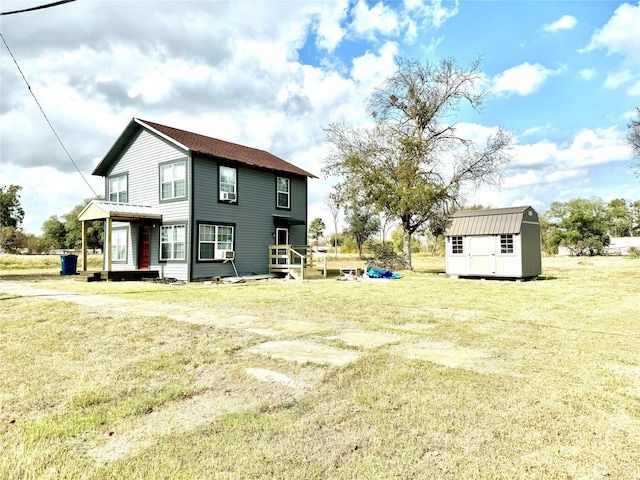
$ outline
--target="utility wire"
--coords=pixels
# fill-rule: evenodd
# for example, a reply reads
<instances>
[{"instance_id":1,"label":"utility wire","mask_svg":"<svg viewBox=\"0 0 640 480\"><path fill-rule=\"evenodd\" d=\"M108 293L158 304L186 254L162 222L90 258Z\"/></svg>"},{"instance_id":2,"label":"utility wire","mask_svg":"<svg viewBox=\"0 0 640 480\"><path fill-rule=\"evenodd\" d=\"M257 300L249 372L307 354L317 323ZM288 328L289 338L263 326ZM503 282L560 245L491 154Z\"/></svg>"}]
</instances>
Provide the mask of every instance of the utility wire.
<instances>
[{"instance_id":1,"label":"utility wire","mask_svg":"<svg viewBox=\"0 0 640 480\"><path fill-rule=\"evenodd\" d=\"M48 8L72 2L77 0L61 0L56 2L48 4L33 7L24 9L6 12L0 12L0 15L8 15L27 12L42 9Z\"/></svg>"},{"instance_id":2,"label":"utility wire","mask_svg":"<svg viewBox=\"0 0 640 480\"><path fill-rule=\"evenodd\" d=\"M20 67L17 61L7 43L1 32L0 35L3 42L15 64L36 103L55 136L58 141L67 155L69 159L91 191L92 191L95 197L98 197L98 195L89 183L69 153L47 116L37 98L33 92L30 85Z\"/></svg>"}]
</instances>

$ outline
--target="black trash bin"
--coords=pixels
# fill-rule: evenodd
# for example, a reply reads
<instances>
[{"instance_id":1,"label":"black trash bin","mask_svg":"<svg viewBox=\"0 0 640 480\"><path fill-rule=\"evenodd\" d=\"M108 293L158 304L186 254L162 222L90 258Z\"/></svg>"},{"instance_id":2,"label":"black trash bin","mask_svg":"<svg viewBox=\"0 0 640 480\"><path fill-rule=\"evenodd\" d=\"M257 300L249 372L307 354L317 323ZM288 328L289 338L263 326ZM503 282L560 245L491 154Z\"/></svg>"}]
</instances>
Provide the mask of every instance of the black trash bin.
<instances>
[{"instance_id":1,"label":"black trash bin","mask_svg":"<svg viewBox=\"0 0 640 480\"><path fill-rule=\"evenodd\" d=\"M61 275L76 275L77 261L78 255L61 255Z\"/></svg>"}]
</instances>

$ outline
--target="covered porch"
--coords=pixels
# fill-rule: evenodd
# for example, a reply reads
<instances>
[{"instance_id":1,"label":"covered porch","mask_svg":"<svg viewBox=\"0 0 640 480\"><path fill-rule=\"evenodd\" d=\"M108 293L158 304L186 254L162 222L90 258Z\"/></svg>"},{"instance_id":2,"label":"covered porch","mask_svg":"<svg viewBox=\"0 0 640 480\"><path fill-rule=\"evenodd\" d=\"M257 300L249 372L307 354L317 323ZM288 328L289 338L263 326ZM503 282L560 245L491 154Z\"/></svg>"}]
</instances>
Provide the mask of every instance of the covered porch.
<instances>
[{"instance_id":1,"label":"covered porch","mask_svg":"<svg viewBox=\"0 0 640 480\"><path fill-rule=\"evenodd\" d=\"M133 265L128 266L124 269L113 270L113 222L129 223L129 231L132 224L160 224L162 220L162 213L149 206L136 205L96 200L92 200L77 217L82 222L82 246L80 258L81 266L81 272L87 272L87 222L101 220L105 221L103 257L103 269L98 272L92 272L92 275L85 273L80 274L88 279L88 281L103 279L119 280L132 279L132 275L141 279L144 275L157 278L158 272L154 272L149 269L149 261L148 256L145 265L137 268Z\"/></svg>"}]
</instances>

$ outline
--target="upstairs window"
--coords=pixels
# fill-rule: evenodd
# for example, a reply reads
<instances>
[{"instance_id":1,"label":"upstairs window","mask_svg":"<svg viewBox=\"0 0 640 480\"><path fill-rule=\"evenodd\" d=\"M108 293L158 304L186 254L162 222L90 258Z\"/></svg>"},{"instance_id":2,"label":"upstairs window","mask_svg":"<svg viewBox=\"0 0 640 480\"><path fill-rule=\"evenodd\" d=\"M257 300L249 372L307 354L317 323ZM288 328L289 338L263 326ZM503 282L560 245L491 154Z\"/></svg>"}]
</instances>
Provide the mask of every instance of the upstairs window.
<instances>
[{"instance_id":1,"label":"upstairs window","mask_svg":"<svg viewBox=\"0 0 640 480\"><path fill-rule=\"evenodd\" d=\"M186 229L185 225L166 225L160 227L160 260L184 260L186 257Z\"/></svg>"},{"instance_id":2,"label":"upstairs window","mask_svg":"<svg viewBox=\"0 0 640 480\"><path fill-rule=\"evenodd\" d=\"M161 200L167 200L185 197L186 195L186 162L177 162L160 166L160 180Z\"/></svg>"},{"instance_id":3,"label":"upstairs window","mask_svg":"<svg viewBox=\"0 0 640 480\"><path fill-rule=\"evenodd\" d=\"M236 202L237 200L237 169L235 168L224 166L219 166L219 201Z\"/></svg>"},{"instance_id":4,"label":"upstairs window","mask_svg":"<svg viewBox=\"0 0 640 480\"><path fill-rule=\"evenodd\" d=\"M514 254L513 234L501 234L500 237L500 250L501 254Z\"/></svg>"},{"instance_id":5,"label":"upstairs window","mask_svg":"<svg viewBox=\"0 0 640 480\"><path fill-rule=\"evenodd\" d=\"M277 208L290 209L290 179L282 177L277 177Z\"/></svg>"},{"instance_id":6,"label":"upstairs window","mask_svg":"<svg viewBox=\"0 0 640 480\"><path fill-rule=\"evenodd\" d=\"M229 252L233 252L233 242L234 226L221 225L201 224L199 227L199 260L207 261L208 260L224 260L229 258Z\"/></svg>"},{"instance_id":7,"label":"upstairs window","mask_svg":"<svg viewBox=\"0 0 640 480\"><path fill-rule=\"evenodd\" d=\"M452 251L451 249L452 254L463 254L463 237L461 236L452 236L451 239L451 245Z\"/></svg>"},{"instance_id":8,"label":"upstairs window","mask_svg":"<svg viewBox=\"0 0 640 480\"><path fill-rule=\"evenodd\" d=\"M128 201L127 175L125 174L116 176L110 177L108 181L108 189L109 191L108 198L110 202L127 203Z\"/></svg>"}]
</instances>

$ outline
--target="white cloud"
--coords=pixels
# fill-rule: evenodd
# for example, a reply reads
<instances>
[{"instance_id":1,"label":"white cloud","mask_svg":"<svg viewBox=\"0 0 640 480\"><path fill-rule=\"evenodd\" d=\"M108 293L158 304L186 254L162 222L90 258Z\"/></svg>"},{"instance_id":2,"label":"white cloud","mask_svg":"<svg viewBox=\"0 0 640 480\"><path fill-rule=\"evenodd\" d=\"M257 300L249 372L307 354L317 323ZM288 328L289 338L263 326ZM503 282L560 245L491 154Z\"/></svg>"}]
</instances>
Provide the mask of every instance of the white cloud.
<instances>
[{"instance_id":1,"label":"white cloud","mask_svg":"<svg viewBox=\"0 0 640 480\"><path fill-rule=\"evenodd\" d=\"M544 125L540 126L531 127L525 130L522 134L522 136L526 136L537 135L550 130L552 126L550 122L548 122Z\"/></svg>"},{"instance_id":2,"label":"white cloud","mask_svg":"<svg viewBox=\"0 0 640 480\"><path fill-rule=\"evenodd\" d=\"M579 51L582 53L589 52L601 48L607 49L608 54L621 54L637 65L640 63L640 2L636 6L626 3L622 3L616 10L604 27L595 31L589 44Z\"/></svg>"},{"instance_id":3,"label":"white cloud","mask_svg":"<svg viewBox=\"0 0 640 480\"><path fill-rule=\"evenodd\" d=\"M635 77L627 70L623 70L612 74L608 74L604 84L605 88L612 88L610 89L616 88L628 82Z\"/></svg>"},{"instance_id":4,"label":"white cloud","mask_svg":"<svg viewBox=\"0 0 640 480\"><path fill-rule=\"evenodd\" d=\"M386 42L380 49L378 55L368 52L361 56L353 60L353 67L351 71L351 76L358 85L368 95L374 87L387 77L392 74L395 68L395 63L394 59L398 52L398 45L392 42Z\"/></svg>"},{"instance_id":5,"label":"white cloud","mask_svg":"<svg viewBox=\"0 0 640 480\"><path fill-rule=\"evenodd\" d=\"M349 4L349 0L340 0L329 3L324 3L319 13L319 20L316 27L317 37L317 46L333 53L333 51L346 35L346 31L343 24L347 16Z\"/></svg>"},{"instance_id":6,"label":"white cloud","mask_svg":"<svg viewBox=\"0 0 640 480\"><path fill-rule=\"evenodd\" d=\"M519 144L513 150L514 162L506 169L504 183L500 189L486 188L468 194L468 202L501 207L520 205L531 205L541 212L553 201L587 197L594 195L604 195L596 185L601 179L602 172L594 176L593 167L605 165L628 161L628 150L624 142L624 133L615 127L585 129L578 131L568 144L560 144L546 140L528 144ZM637 199L640 192L640 187L625 189L624 198ZM623 196L621 191L615 198Z\"/></svg>"},{"instance_id":7,"label":"white cloud","mask_svg":"<svg viewBox=\"0 0 640 480\"><path fill-rule=\"evenodd\" d=\"M640 97L640 80L639 78L636 82L627 89L627 93L629 96L636 97Z\"/></svg>"},{"instance_id":8,"label":"white cloud","mask_svg":"<svg viewBox=\"0 0 640 480\"><path fill-rule=\"evenodd\" d=\"M597 72L598 71L594 68L587 68L589 69L584 69L579 71L579 75L585 80L589 80L594 77Z\"/></svg>"},{"instance_id":9,"label":"white cloud","mask_svg":"<svg viewBox=\"0 0 640 480\"><path fill-rule=\"evenodd\" d=\"M502 96L506 97L516 94L523 96L529 95L539 90L542 84L551 76L561 73L562 68L555 70L549 69L538 63L532 65L527 62L506 70L492 79L492 92Z\"/></svg>"},{"instance_id":10,"label":"white cloud","mask_svg":"<svg viewBox=\"0 0 640 480\"><path fill-rule=\"evenodd\" d=\"M364 38L374 39L378 33L388 35L396 32L399 26L399 20L394 10L384 5L380 2L369 8L365 0L359 0L352 10L353 20L351 26L358 35Z\"/></svg>"},{"instance_id":11,"label":"white cloud","mask_svg":"<svg viewBox=\"0 0 640 480\"><path fill-rule=\"evenodd\" d=\"M573 28L577 23L577 19L570 15L565 15L558 20L550 24L546 24L542 27L545 31L554 32L560 30L569 30Z\"/></svg>"}]
</instances>

